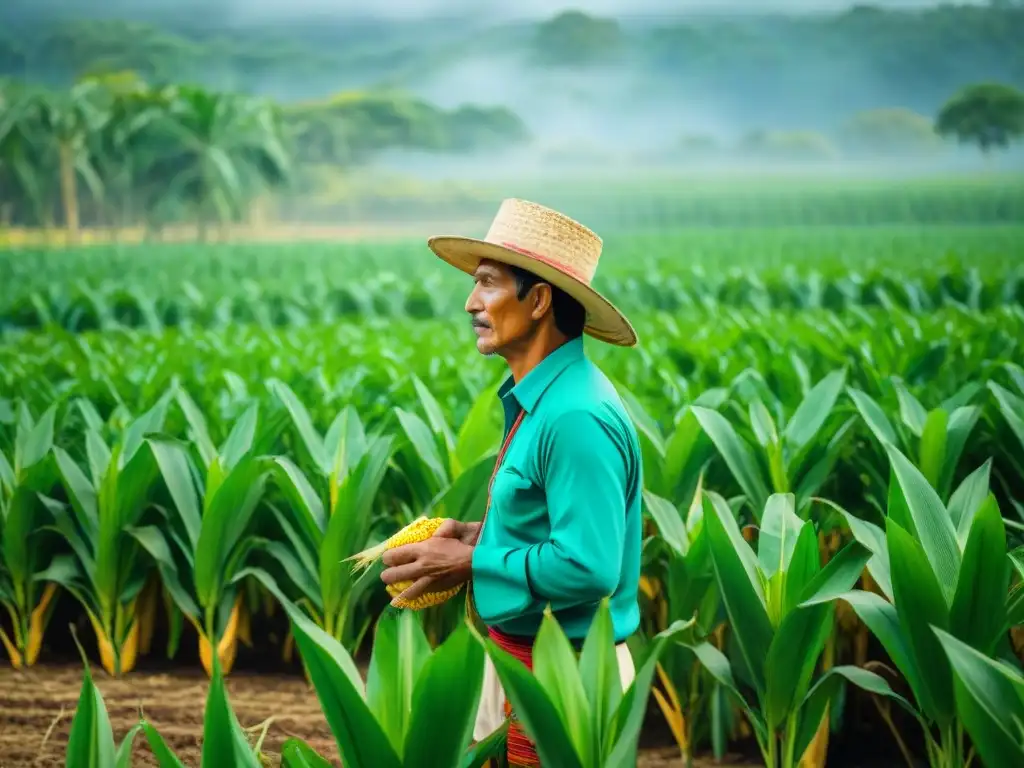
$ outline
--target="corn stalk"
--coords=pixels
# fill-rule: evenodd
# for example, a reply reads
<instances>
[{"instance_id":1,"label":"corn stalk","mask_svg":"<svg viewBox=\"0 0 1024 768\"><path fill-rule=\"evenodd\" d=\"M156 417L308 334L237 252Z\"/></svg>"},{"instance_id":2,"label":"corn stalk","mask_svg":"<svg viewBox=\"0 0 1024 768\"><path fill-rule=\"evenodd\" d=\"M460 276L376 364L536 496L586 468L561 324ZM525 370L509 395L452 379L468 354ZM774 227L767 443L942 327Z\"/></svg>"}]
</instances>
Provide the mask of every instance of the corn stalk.
<instances>
[{"instance_id":1,"label":"corn stalk","mask_svg":"<svg viewBox=\"0 0 1024 768\"><path fill-rule=\"evenodd\" d=\"M169 393L142 416L132 421L113 446L108 446L93 427L87 428L85 440L88 475L62 447L55 446L53 450L62 483L71 503L71 512L65 504L43 497L55 521L47 527L63 537L73 554L60 569L50 568L46 576L64 586L84 608L95 631L102 663L108 674L119 676L131 670L136 662L140 629L136 613L137 600L150 572L152 562L133 534L134 528L151 524L158 513L151 509L148 496L159 474L156 460L146 437L162 428L169 399Z\"/></svg>"},{"instance_id":2,"label":"corn stalk","mask_svg":"<svg viewBox=\"0 0 1024 768\"><path fill-rule=\"evenodd\" d=\"M15 670L34 665L40 652L43 635L52 611L57 584L44 578L45 569L61 569L64 558L52 554L46 538L39 530L44 519L44 509L36 494L48 492L56 480L51 451L54 430L55 406L48 408L37 421L33 420L24 402L19 408L12 462L0 451L0 601L10 619L9 632L0 623L0 639Z\"/></svg>"},{"instance_id":3,"label":"corn stalk","mask_svg":"<svg viewBox=\"0 0 1024 768\"><path fill-rule=\"evenodd\" d=\"M242 596L235 579L255 549L267 542L255 533L254 518L273 468L273 459L259 455L259 449L272 438L274 424L257 439L258 405L252 404L244 412L218 450L210 440L202 417L183 389L176 393L188 420L205 471L198 470L186 444L164 438L149 440L174 508L162 525L141 526L131 530L131 535L149 552L174 603L198 633L200 659L208 675L213 675L213 655L226 675L230 672L236 653L243 608Z\"/></svg>"},{"instance_id":4,"label":"corn stalk","mask_svg":"<svg viewBox=\"0 0 1024 768\"><path fill-rule=\"evenodd\" d=\"M844 666L832 667L811 684L833 624L834 598L854 586L871 553L857 541L847 545L822 569L814 525L796 515L794 494L771 494L763 513L756 552L744 539L728 504L717 494L705 492L704 518L715 575L736 641L733 660L705 639L690 644L700 662L726 689L747 714L767 768L794 768L806 753L820 727L826 711L844 680L866 689L901 700L881 677L867 670ZM734 668L743 675L738 680Z\"/></svg>"}]
</instances>

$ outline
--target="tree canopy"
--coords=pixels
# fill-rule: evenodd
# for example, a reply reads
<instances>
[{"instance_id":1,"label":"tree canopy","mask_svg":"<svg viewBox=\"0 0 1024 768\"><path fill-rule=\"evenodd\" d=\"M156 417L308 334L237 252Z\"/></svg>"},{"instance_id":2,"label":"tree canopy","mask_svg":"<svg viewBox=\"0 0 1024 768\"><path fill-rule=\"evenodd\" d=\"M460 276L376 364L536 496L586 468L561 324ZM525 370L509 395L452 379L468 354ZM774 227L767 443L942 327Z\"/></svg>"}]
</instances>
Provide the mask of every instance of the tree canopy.
<instances>
[{"instance_id":1,"label":"tree canopy","mask_svg":"<svg viewBox=\"0 0 1024 768\"><path fill-rule=\"evenodd\" d=\"M976 145L985 155L994 149L1008 147L1010 143L1024 135L1024 93L1009 85L1001 83L979 83L965 87L951 98L940 111L936 123L936 129L940 134L955 137L959 142Z\"/></svg>"}]
</instances>

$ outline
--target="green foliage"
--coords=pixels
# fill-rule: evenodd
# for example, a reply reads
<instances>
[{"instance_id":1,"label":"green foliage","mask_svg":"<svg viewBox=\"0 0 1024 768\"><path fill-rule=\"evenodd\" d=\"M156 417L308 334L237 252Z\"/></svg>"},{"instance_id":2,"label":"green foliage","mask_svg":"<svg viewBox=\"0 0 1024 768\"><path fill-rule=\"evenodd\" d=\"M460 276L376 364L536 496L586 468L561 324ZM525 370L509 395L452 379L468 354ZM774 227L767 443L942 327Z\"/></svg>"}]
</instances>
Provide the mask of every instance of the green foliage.
<instances>
[{"instance_id":1,"label":"green foliage","mask_svg":"<svg viewBox=\"0 0 1024 768\"><path fill-rule=\"evenodd\" d=\"M1008 84L1000 83L981 83L964 87L943 106L936 120L936 130L942 135L955 137L960 143L975 144L985 154L995 149L1004 149L1024 135L1024 92Z\"/></svg>"},{"instance_id":2,"label":"green foliage","mask_svg":"<svg viewBox=\"0 0 1024 768\"><path fill-rule=\"evenodd\" d=\"M625 37L616 20L595 17L577 10L566 10L548 20L537 25L532 44L537 61L547 64L576 66L607 62L614 59L621 51L625 42Z\"/></svg>"},{"instance_id":3,"label":"green foliage","mask_svg":"<svg viewBox=\"0 0 1024 768\"><path fill-rule=\"evenodd\" d=\"M929 117L905 108L891 108L870 110L853 115L839 129L839 139L845 149L866 155L885 155L900 156L929 154L937 151L941 143L932 121Z\"/></svg>"}]
</instances>

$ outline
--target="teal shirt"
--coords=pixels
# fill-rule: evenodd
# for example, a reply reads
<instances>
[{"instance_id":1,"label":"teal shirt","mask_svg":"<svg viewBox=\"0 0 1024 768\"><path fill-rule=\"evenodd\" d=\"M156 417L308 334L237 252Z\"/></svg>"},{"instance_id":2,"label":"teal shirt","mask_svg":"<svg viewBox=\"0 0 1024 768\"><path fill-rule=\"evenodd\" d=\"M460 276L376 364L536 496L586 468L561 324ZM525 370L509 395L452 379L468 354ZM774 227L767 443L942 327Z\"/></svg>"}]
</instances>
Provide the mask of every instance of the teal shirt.
<instances>
[{"instance_id":1,"label":"teal shirt","mask_svg":"<svg viewBox=\"0 0 1024 768\"><path fill-rule=\"evenodd\" d=\"M582 339L574 339L552 352L516 385L510 377L499 390L504 412L506 436L521 408L526 412L493 481L491 505L473 555L473 593L476 610L484 622L510 635L535 636L547 604L571 640L584 640L600 600L609 595L616 642L621 642L638 629L640 618L638 599L642 531L641 522L642 460L636 431L608 377L585 356Z\"/></svg>"}]
</instances>

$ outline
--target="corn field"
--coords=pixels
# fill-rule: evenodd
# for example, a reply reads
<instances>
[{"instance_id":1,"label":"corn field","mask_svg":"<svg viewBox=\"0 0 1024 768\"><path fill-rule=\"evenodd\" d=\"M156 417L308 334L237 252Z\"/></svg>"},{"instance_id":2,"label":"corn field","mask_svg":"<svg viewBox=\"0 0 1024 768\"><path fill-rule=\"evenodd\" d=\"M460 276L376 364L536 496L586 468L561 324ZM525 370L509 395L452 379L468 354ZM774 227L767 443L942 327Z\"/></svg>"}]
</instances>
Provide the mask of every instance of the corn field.
<instances>
[{"instance_id":1,"label":"corn field","mask_svg":"<svg viewBox=\"0 0 1024 768\"><path fill-rule=\"evenodd\" d=\"M642 631L630 641L638 672L632 689L618 690L610 621L603 606L578 658L550 615L537 639L533 674L498 648L465 615L461 598L421 612L394 611L375 569L356 574L345 560L422 515L479 521L503 425L495 397L504 366L475 352L462 311L467 285L429 260L418 242L294 246L160 245L1 253L0 358L0 641L19 676L41 668L69 631L54 616L78 616L73 641L85 670L66 749L67 765L131 765L144 741L161 766L183 765L154 717L116 734L94 675L129 680L147 665L196 657L209 683L200 736L202 765L478 766L497 759L504 733L470 743L485 657L491 657L546 766L635 766L644 730L665 728L682 763L744 751L769 768L823 766L865 728L911 766L1024 765L1024 294L1024 230L1015 225L931 228L823 228L611 234L599 280L633 319L642 340L636 351L586 347L616 385L640 432L646 485ZM227 689L241 649L251 647L288 665L312 685L335 749L326 755L296 736L268 749L272 725L254 733L240 724ZM267 632L275 617L286 617L284 634Z\"/></svg>"}]
</instances>

